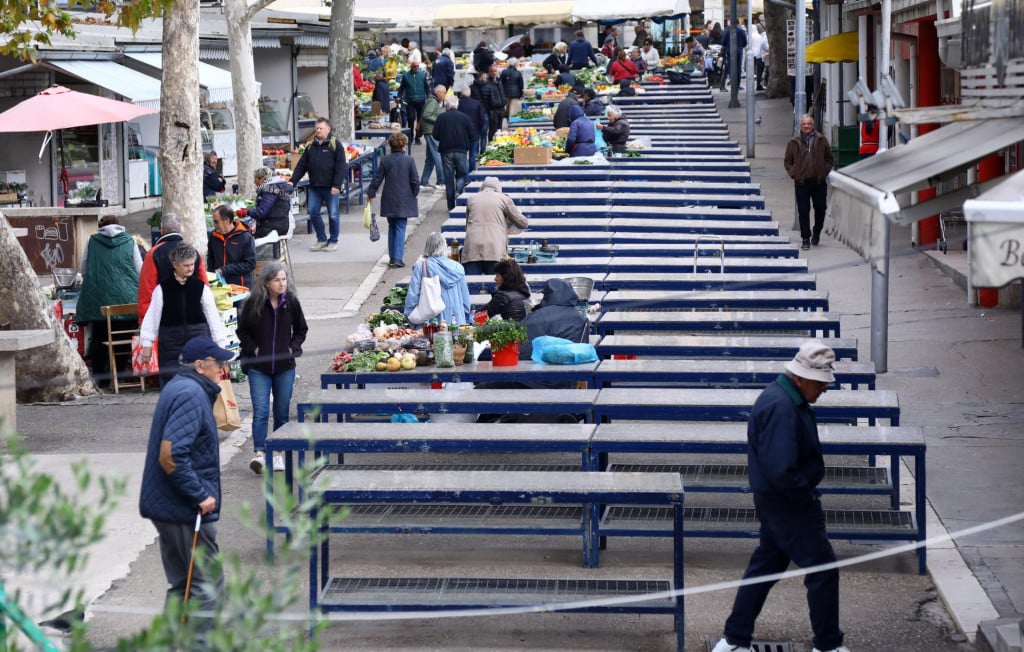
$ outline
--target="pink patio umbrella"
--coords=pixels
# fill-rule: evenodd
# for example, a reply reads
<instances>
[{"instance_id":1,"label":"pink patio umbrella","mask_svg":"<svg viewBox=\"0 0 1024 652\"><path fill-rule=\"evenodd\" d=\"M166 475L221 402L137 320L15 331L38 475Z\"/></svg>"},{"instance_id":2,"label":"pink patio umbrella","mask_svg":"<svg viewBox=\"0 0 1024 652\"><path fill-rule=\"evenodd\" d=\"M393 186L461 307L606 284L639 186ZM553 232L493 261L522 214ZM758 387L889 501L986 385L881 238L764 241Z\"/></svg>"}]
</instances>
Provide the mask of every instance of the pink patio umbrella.
<instances>
[{"instance_id":1,"label":"pink patio umbrella","mask_svg":"<svg viewBox=\"0 0 1024 652\"><path fill-rule=\"evenodd\" d=\"M47 132L39 152L40 158L51 137L51 132L74 127L128 121L140 116L157 113L157 109L142 107L129 103L71 90L65 87L55 85L22 102L0 114L0 133L27 132ZM60 143L61 172L59 179L62 195L68 195L68 175L64 166L63 141L61 136Z\"/></svg>"},{"instance_id":2,"label":"pink patio umbrella","mask_svg":"<svg viewBox=\"0 0 1024 652\"><path fill-rule=\"evenodd\" d=\"M127 121L140 116L159 112L155 109L142 107L129 103L71 90L61 86L52 86L0 114L0 132L45 132L80 126Z\"/></svg>"}]
</instances>

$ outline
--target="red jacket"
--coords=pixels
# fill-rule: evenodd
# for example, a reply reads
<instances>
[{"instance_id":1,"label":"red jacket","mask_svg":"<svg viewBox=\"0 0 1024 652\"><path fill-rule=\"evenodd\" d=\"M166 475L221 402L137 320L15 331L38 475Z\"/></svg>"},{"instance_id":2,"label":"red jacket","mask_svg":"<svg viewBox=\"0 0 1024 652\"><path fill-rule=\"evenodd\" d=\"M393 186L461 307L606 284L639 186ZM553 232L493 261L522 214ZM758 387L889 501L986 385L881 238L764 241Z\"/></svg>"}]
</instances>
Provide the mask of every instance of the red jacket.
<instances>
[{"instance_id":1,"label":"red jacket","mask_svg":"<svg viewBox=\"0 0 1024 652\"><path fill-rule=\"evenodd\" d=\"M157 242L146 254L139 277L139 283L137 307L139 323L141 323L150 304L153 291L162 279L173 273L169 258L170 251L184 240L180 234L174 233L162 236ZM197 254L197 262L193 275L208 285L205 263L202 256Z\"/></svg>"},{"instance_id":2,"label":"red jacket","mask_svg":"<svg viewBox=\"0 0 1024 652\"><path fill-rule=\"evenodd\" d=\"M609 69L609 73L616 83L626 79L634 79L638 74L636 67L628 60L617 60L613 62Z\"/></svg>"}]
</instances>

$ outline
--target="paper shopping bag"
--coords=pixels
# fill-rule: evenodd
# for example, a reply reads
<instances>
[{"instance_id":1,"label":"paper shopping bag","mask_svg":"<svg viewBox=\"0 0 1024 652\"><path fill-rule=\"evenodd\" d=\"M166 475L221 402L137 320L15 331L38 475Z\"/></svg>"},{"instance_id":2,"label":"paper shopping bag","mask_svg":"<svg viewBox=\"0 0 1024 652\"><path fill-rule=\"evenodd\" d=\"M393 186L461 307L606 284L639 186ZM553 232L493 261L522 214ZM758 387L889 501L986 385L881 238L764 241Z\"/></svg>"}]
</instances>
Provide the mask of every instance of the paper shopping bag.
<instances>
[{"instance_id":1,"label":"paper shopping bag","mask_svg":"<svg viewBox=\"0 0 1024 652\"><path fill-rule=\"evenodd\" d=\"M141 356L143 347L140 335L133 335L131 345L131 356L132 372L134 376L147 376L159 374L158 353L158 342L154 342L152 348L152 354L149 362L143 362Z\"/></svg>"},{"instance_id":2,"label":"paper shopping bag","mask_svg":"<svg viewBox=\"0 0 1024 652\"><path fill-rule=\"evenodd\" d=\"M218 382L221 390L213 406L217 429L225 431L233 431L241 428L241 420L238 406L232 385L230 380L222 380Z\"/></svg>"}]
</instances>

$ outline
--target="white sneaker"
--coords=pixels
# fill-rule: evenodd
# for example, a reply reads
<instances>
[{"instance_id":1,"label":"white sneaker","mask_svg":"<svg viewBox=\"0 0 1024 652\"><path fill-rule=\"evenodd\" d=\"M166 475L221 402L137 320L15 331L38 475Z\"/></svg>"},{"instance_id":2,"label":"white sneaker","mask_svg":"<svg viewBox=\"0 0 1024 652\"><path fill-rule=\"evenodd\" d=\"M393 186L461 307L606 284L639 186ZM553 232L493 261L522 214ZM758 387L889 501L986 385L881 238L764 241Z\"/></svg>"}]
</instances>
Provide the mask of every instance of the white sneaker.
<instances>
[{"instance_id":1,"label":"white sneaker","mask_svg":"<svg viewBox=\"0 0 1024 652\"><path fill-rule=\"evenodd\" d=\"M327 252L333 252L337 250L338 249L338 245L334 243L330 244L327 244L324 248L323 250Z\"/></svg>"},{"instance_id":2,"label":"white sneaker","mask_svg":"<svg viewBox=\"0 0 1024 652\"><path fill-rule=\"evenodd\" d=\"M817 648L813 648L813 652L850 652L849 648L845 646L842 646L828 650L818 650Z\"/></svg>"},{"instance_id":3,"label":"white sneaker","mask_svg":"<svg viewBox=\"0 0 1024 652\"><path fill-rule=\"evenodd\" d=\"M736 646L729 644L726 638L722 638L715 646L712 650L712 652L751 652L751 648L748 647Z\"/></svg>"},{"instance_id":4,"label":"white sneaker","mask_svg":"<svg viewBox=\"0 0 1024 652\"><path fill-rule=\"evenodd\" d=\"M310 251L320 251L325 249L328 247L328 243L325 241L322 242L318 241L310 247Z\"/></svg>"},{"instance_id":5,"label":"white sneaker","mask_svg":"<svg viewBox=\"0 0 1024 652\"><path fill-rule=\"evenodd\" d=\"M272 461L272 467L274 472L281 472L285 471L285 462L282 454L274 454Z\"/></svg>"},{"instance_id":6,"label":"white sneaker","mask_svg":"<svg viewBox=\"0 0 1024 652\"><path fill-rule=\"evenodd\" d=\"M265 458L263 453L259 451L252 459L249 466L252 471L257 474L262 474L265 463Z\"/></svg>"}]
</instances>

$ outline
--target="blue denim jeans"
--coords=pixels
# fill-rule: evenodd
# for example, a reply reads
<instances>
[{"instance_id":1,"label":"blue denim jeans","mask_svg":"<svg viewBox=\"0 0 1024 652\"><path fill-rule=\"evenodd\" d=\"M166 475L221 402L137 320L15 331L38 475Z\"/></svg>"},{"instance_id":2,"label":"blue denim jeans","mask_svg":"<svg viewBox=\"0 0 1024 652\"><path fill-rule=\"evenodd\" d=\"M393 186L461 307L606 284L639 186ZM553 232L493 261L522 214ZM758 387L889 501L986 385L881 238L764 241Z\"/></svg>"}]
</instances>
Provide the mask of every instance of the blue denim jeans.
<instances>
[{"instance_id":1,"label":"blue denim jeans","mask_svg":"<svg viewBox=\"0 0 1024 652\"><path fill-rule=\"evenodd\" d=\"M470 146L468 164L468 172L473 172L477 166L477 159L481 150L480 149L480 144L479 139L473 139Z\"/></svg>"},{"instance_id":2,"label":"blue denim jeans","mask_svg":"<svg viewBox=\"0 0 1024 652\"><path fill-rule=\"evenodd\" d=\"M330 187L319 187L307 186L307 199L309 220L313 227L317 237L318 242L327 242L334 244L338 243L340 231L340 219L339 215L340 205L340 194L332 194ZM321 207L325 202L327 206L329 222L329 236L325 233L323 221L321 215Z\"/></svg>"},{"instance_id":3,"label":"blue denim jeans","mask_svg":"<svg viewBox=\"0 0 1024 652\"><path fill-rule=\"evenodd\" d=\"M432 171L436 170L437 182L438 186L444 184L444 180L443 169L437 141L432 135L425 134L426 149L426 153L423 171L421 177L420 185L426 185L429 181L430 175Z\"/></svg>"},{"instance_id":4,"label":"blue denim jeans","mask_svg":"<svg viewBox=\"0 0 1024 652\"><path fill-rule=\"evenodd\" d=\"M485 150L489 141L489 126L490 119L485 110L485 115L479 139L479 146L481 153Z\"/></svg>"},{"instance_id":5,"label":"blue denim jeans","mask_svg":"<svg viewBox=\"0 0 1024 652\"><path fill-rule=\"evenodd\" d=\"M455 207L455 199L464 189L467 172L467 153L464 151L453 151L442 154L447 202L448 209L451 210Z\"/></svg>"},{"instance_id":6,"label":"blue denim jeans","mask_svg":"<svg viewBox=\"0 0 1024 652\"><path fill-rule=\"evenodd\" d=\"M388 217L388 251L390 260L398 262L402 261L404 255L406 227L408 218L398 218Z\"/></svg>"},{"instance_id":7,"label":"blue denim jeans","mask_svg":"<svg viewBox=\"0 0 1024 652\"><path fill-rule=\"evenodd\" d=\"M288 422L290 404L295 378L295 368L271 374L251 368L247 374L250 387L253 415L252 429L254 450L258 452L264 451L268 430L268 423L270 415L270 398L273 393L273 425L275 431Z\"/></svg>"}]
</instances>

